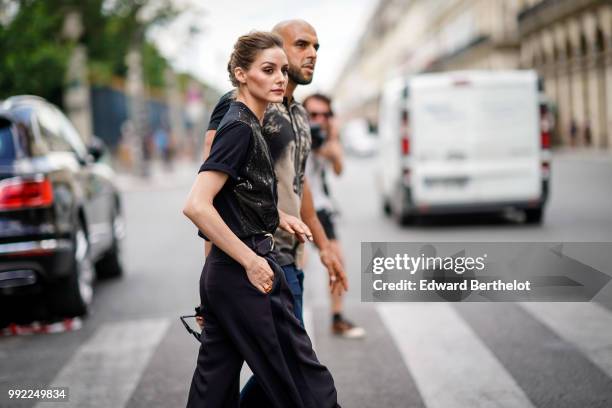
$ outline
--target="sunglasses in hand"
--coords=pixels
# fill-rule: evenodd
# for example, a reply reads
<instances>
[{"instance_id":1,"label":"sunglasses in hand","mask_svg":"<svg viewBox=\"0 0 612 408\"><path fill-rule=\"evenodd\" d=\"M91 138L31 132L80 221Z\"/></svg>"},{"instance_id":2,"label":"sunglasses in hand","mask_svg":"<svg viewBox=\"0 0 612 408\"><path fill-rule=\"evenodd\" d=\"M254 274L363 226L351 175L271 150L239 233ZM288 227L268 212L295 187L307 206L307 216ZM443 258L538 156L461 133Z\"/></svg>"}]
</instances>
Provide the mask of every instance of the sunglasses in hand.
<instances>
[{"instance_id":1,"label":"sunglasses in hand","mask_svg":"<svg viewBox=\"0 0 612 408\"><path fill-rule=\"evenodd\" d=\"M195 337L198 342L200 342L202 334L192 329L190 325L187 323L185 319L201 317L202 315L201 309L199 305L195 309L196 313L193 315L184 315L179 317L183 325L188 332L189 333Z\"/></svg>"}]
</instances>

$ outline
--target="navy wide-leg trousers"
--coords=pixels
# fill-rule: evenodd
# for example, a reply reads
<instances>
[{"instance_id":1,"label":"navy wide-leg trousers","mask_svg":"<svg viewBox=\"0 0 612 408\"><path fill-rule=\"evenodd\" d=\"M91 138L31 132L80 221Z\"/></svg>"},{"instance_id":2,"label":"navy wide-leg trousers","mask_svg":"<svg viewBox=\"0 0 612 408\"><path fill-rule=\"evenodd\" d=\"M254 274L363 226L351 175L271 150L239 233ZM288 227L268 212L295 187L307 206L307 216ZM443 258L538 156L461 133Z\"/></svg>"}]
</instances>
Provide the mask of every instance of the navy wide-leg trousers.
<instances>
[{"instance_id":1,"label":"navy wide-leg trousers","mask_svg":"<svg viewBox=\"0 0 612 408\"><path fill-rule=\"evenodd\" d=\"M282 271L269 254L264 254L274 272L274 283L271 292L267 294L261 292L250 283L242 266L214 245L204 265L200 281L200 293L205 323L204 331L187 403L187 408L239 407L239 374L244 360L249 365L273 407L284 408L324 408L338 407L336 391L333 379L326 367L319 363L305 330L293 313L293 298Z\"/></svg>"}]
</instances>

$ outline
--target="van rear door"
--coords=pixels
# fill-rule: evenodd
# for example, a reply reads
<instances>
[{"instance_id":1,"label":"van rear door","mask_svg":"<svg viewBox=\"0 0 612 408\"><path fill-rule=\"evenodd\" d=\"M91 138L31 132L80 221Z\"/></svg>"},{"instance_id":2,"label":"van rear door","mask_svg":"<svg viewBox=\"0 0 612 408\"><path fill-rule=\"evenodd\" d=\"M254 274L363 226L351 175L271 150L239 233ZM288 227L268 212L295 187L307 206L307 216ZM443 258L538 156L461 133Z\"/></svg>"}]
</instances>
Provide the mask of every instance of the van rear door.
<instances>
[{"instance_id":1,"label":"van rear door","mask_svg":"<svg viewBox=\"0 0 612 408\"><path fill-rule=\"evenodd\" d=\"M426 75L411 82L412 91L411 108L413 115L413 148L415 163L413 170L413 186L415 205L423 207L434 205L474 205L523 202L538 199L541 193L540 146L536 74L530 71L514 71L510 72L470 72Z\"/></svg>"}]
</instances>

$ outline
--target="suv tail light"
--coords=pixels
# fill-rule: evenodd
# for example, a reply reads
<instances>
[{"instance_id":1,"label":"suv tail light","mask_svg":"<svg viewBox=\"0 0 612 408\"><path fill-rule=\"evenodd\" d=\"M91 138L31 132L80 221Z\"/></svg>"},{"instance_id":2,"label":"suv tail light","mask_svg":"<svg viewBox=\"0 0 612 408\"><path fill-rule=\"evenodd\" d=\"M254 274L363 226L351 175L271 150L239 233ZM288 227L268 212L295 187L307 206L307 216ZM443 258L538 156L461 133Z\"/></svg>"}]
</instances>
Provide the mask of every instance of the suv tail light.
<instances>
[{"instance_id":1,"label":"suv tail light","mask_svg":"<svg viewBox=\"0 0 612 408\"><path fill-rule=\"evenodd\" d=\"M0 210L12 210L39 207L44 207L52 205L53 201L53 194L52 185L49 179L43 177L39 177L32 179L24 179L20 177L16 177L0 180Z\"/></svg>"}]
</instances>

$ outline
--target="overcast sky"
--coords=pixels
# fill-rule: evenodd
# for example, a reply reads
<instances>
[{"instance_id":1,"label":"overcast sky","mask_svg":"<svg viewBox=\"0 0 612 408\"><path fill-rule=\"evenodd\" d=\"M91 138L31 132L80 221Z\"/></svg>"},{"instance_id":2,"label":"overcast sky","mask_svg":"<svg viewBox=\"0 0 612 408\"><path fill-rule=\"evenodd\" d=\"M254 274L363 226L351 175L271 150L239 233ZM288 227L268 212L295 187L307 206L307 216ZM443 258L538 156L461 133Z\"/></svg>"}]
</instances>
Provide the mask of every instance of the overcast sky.
<instances>
[{"instance_id":1,"label":"overcast sky","mask_svg":"<svg viewBox=\"0 0 612 408\"><path fill-rule=\"evenodd\" d=\"M226 65L234 42L239 36L252 30L269 30L279 21L295 18L301 18L312 24L316 29L321 47L319 51L313 84L302 89L300 93L330 90L346 59L360 37L366 22L378 0L314 0L298 2L282 0L251 1L247 0L233 0L216 2L199 2L202 12L198 14L184 15L168 26L153 32L151 36L159 46L163 54L171 60L176 69L194 74L222 91L229 89L231 85L227 77ZM187 28L191 24L196 25L201 31L187 40ZM186 2L191 0L176 0Z\"/></svg>"}]
</instances>

